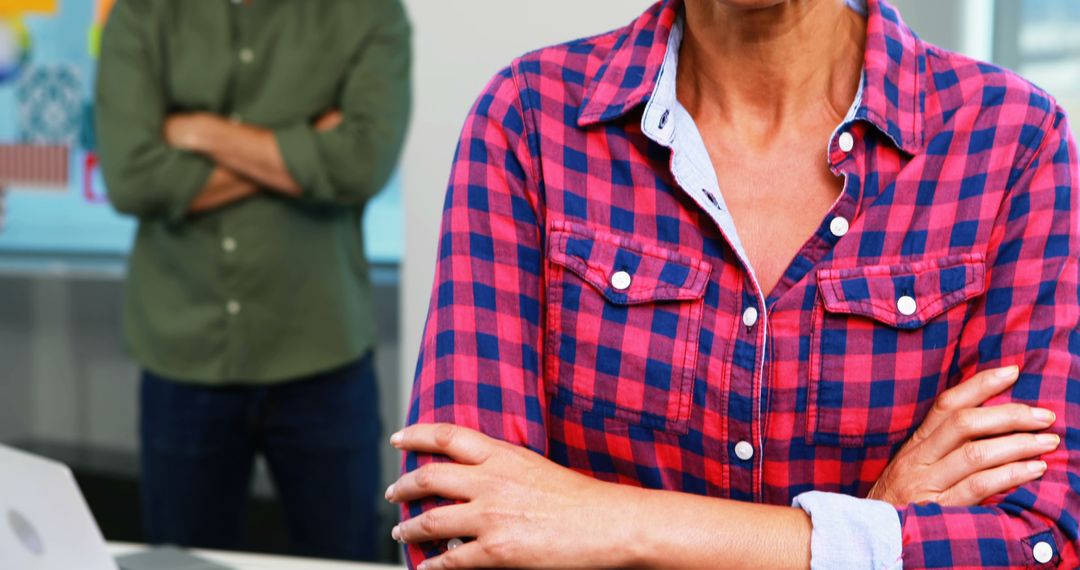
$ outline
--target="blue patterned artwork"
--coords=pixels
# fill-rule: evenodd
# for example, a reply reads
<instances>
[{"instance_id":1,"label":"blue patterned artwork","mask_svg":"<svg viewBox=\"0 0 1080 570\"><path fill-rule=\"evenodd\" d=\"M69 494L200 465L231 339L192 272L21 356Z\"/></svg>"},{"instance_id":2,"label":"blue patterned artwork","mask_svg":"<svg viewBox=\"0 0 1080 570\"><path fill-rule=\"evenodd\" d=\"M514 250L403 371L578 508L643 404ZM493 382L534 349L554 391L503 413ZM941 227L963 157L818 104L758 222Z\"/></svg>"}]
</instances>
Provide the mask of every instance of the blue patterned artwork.
<instances>
[{"instance_id":1,"label":"blue patterned artwork","mask_svg":"<svg viewBox=\"0 0 1080 570\"><path fill-rule=\"evenodd\" d=\"M19 141L28 144L62 144L73 147L78 141L84 109L80 74L76 65L65 63L46 65L35 65L26 70L19 79L16 92L19 109Z\"/></svg>"}]
</instances>

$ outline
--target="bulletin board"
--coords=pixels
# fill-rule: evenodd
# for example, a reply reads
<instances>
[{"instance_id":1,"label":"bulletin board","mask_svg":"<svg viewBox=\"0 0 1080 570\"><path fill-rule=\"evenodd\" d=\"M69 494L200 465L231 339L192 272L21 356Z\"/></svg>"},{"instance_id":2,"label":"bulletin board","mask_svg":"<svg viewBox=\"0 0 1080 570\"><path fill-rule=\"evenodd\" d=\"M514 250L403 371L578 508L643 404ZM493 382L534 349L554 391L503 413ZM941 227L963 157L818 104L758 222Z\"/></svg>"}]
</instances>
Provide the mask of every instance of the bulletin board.
<instances>
[{"instance_id":1,"label":"bulletin board","mask_svg":"<svg viewBox=\"0 0 1080 570\"><path fill-rule=\"evenodd\" d=\"M127 254L136 227L133 218L118 215L108 204L95 150L92 93L101 29L115 0L0 0L0 203L0 252L55 254ZM399 263L402 247L400 184L396 177L369 206L365 218L365 239L370 260L381 263Z\"/></svg>"}]
</instances>

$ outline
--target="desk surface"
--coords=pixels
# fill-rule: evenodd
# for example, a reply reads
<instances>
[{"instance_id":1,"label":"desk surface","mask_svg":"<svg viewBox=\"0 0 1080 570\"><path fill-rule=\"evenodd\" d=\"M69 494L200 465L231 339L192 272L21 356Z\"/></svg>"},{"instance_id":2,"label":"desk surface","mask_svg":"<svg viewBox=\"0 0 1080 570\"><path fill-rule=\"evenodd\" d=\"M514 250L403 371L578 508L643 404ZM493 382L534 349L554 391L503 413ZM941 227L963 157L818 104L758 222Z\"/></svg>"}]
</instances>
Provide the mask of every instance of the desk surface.
<instances>
[{"instance_id":1,"label":"desk surface","mask_svg":"<svg viewBox=\"0 0 1080 570\"><path fill-rule=\"evenodd\" d=\"M278 556L244 553L213 551L193 549L192 553L208 560L233 567L239 570L400 570L405 567L366 563L357 563ZM123 555L141 551L148 548L144 545L125 543L109 543L110 552L115 556Z\"/></svg>"}]
</instances>

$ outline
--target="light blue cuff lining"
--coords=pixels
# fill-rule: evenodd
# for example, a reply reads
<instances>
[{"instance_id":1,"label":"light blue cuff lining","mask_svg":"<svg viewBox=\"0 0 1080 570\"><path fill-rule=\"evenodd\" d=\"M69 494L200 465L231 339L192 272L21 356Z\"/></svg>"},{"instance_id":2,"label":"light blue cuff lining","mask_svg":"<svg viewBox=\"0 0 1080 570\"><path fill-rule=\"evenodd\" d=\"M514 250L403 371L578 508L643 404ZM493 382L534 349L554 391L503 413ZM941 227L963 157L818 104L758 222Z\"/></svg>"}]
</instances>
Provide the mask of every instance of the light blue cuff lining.
<instances>
[{"instance_id":1,"label":"light blue cuff lining","mask_svg":"<svg viewBox=\"0 0 1080 570\"><path fill-rule=\"evenodd\" d=\"M893 506L882 501L855 498L844 494L810 491L796 496L792 505L808 513L812 520L811 555L811 570L857 569L861 568L877 570L902 570L902 535L899 515Z\"/></svg>"}]
</instances>

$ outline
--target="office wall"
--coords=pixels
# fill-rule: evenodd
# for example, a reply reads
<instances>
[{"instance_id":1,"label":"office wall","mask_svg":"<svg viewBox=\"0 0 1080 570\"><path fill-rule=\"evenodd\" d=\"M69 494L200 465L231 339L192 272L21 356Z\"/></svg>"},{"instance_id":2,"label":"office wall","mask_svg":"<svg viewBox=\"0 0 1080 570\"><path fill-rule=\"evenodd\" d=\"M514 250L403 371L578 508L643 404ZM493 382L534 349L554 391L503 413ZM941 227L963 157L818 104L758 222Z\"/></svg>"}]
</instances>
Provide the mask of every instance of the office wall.
<instances>
[{"instance_id":1,"label":"office wall","mask_svg":"<svg viewBox=\"0 0 1080 570\"><path fill-rule=\"evenodd\" d=\"M414 117L402 164L406 232L402 271L402 402L407 402L432 282L442 202L456 141L467 110L491 76L518 55L541 46L605 31L627 23L653 2L642 0L549 0L541 3L527 0L463 0L452 2L434 2L430 0L405 0L415 28L415 61L416 95ZM922 37L949 49L960 50L989 58L989 44L984 30L989 29L993 0L898 0L895 5Z\"/></svg>"},{"instance_id":2,"label":"office wall","mask_svg":"<svg viewBox=\"0 0 1080 570\"><path fill-rule=\"evenodd\" d=\"M118 464L99 466L116 475L135 475L134 459L137 447L137 387L138 369L125 350L121 326L122 266L118 260L92 270L51 270L45 266L23 271L0 270L0 442L56 445L80 453L80 458L62 457L67 460L92 461L103 453L111 458L124 458ZM382 335L376 350L376 365L381 394L381 416L388 427L395 425L401 404L398 399L399 355L397 340L400 335L396 311L399 301L396 269L381 266L374 271L376 320ZM397 474L396 453L386 445L382 477L389 482ZM260 474L255 483L260 494L269 494L269 481Z\"/></svg>"},{"instance_id":3,"label":"office wall","mask_svg":"<svg viewBox=\"0 0 1080 570\"><path fill-rule=\"evenodd\" d=\"M892 0L893 5L898 8L906 22L925 40L947 49L960 52L984 60L990 60L993 56L993 37L995 4L997 0ZM1001 0L1008 2L1017 2L1020 0Z\"/></svg>"}]
</instances>

